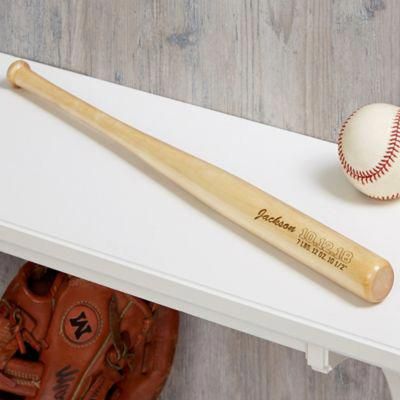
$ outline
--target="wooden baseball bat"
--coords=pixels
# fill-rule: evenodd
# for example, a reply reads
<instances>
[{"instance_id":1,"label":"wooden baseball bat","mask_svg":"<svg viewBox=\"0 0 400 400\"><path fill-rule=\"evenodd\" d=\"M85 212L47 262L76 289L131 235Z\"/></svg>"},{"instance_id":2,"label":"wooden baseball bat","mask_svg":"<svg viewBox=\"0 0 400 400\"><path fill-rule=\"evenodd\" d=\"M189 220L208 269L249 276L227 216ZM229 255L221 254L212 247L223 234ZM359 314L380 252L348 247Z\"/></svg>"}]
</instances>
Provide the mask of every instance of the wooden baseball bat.
<instances>
[{"instance_id":1,"label":"wooden baseball bat","mask_svg":"<svg viewBox=\"0 0 400 400\"><path fill-rule=\"evenodd\" d=\"M201 201L230 220L343 287L369 302L380 302L387 296L393 285L394 275L391 265L384 259L358 244L243 180L217 167L154 138L112 117L51 83L31 70L28 64L22 61L17 61L10 65L8 72L8 79L14 86L23 88L51 102L72 116L77 118L118 143Z\"/></svg>"}]
</instances>

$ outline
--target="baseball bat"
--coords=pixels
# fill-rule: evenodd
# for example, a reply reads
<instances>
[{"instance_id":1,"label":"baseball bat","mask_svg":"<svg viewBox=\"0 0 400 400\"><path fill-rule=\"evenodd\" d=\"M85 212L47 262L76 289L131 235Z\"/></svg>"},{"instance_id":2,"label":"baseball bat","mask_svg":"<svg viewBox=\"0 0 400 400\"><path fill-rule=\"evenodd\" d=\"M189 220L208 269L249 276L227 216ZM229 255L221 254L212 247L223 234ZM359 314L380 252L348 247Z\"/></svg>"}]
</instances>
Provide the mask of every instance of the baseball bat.
<instances>
[{"instance_id":1,"label":"baseball bat","mask_svg":"<svg viewBox=\"0 0 400 400\"><path fill-rule=\"evenodd\" d=\"M219 168L148 135L118 120L51 83L31 70L27 63L20 60L10 65L7 75L12 86L23 88L51 102L67 113L123 146L136 156L208 206L253 234L267 242L351 292L372 303L380 302L387 296L393 285L394 275L392 267L385 259L254 186L239 178Z\"/></svg>"}]
</instances>

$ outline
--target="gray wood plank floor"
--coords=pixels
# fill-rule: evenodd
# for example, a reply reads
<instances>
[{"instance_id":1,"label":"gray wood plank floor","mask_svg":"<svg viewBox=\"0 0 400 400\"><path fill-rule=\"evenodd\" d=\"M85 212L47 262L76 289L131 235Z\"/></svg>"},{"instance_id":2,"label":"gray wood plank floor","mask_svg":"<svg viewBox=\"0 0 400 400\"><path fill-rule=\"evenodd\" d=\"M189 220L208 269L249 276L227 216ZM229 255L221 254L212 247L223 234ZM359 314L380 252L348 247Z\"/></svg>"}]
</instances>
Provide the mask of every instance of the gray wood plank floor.
<instances>
[{"instance_id":1,"label":"gray wood plank floor","mask_svg":"<svg viewBox=\"0 0 400 400\"><path fill-rule=\"evenodd\" d=\"M398 43L400 11L396 0L216 0L0 0L0 51L32 59L176 99L329 140L335 140L340 122L352 111L363 104L380 101L400 104L400 47ZM328 376L312 372L306 365L303 354L184 314L181 325L181 338L172 374L161 400L390 400L390 394L380 369L352 360L346 361ZM0 291L22 261L0 254Z\"/></svg>"},{"instance_id":2,"label":"gray wood plank floor","mask_svg":"<svg viewBox=\"0 0 400 400\"><path fill-rule=\"evenodd\" d=\"M396 0L352 0L344 1L322 0L94 0L0 0L0 50L158 94L330 140L334 140L341 121L356 108L370 102L400 103L400 54L398 40L400 21L400 9Z\"/></svg>"}]
</instances>

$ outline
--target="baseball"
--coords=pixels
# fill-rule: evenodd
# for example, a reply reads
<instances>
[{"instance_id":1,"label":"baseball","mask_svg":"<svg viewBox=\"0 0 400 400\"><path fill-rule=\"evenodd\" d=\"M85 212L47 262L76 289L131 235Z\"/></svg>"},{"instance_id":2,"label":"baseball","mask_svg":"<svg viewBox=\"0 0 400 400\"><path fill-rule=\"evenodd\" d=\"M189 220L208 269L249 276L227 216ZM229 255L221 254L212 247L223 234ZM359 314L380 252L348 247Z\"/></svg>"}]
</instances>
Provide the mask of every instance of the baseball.
<instances>
[{"instance_id":1,"label":"baseball","mask_svg":"<svg viewBox=\"0 0 400 400\"><path fill-rule=\"evenodd\" d=\"M364 106L350 115L344 123L339 134L338 145L339 158L345 174L351 183L360 191L370 197L382 200L392 200L400 197L400 108L389 104L378 103Z\"/></svg>"}]
</instances>

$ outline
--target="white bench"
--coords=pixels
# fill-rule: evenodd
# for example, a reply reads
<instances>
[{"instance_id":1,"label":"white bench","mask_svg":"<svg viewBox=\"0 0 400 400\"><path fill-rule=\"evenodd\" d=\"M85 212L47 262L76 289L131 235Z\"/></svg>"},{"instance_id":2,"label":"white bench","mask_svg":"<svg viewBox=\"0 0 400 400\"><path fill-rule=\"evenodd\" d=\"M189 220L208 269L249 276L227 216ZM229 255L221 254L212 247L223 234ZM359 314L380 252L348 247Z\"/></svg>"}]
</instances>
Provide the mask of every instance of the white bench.
<instances>
[{"instance_id":1,"label":"white bench","mask_svg":"<svg viewBox=\"0 0 400 400\"><path fill-rule=\"evenodd\" d=\"M196 316L305 352L309 365L315 370L326 373L347 356L383 367L395 400L400 400L400 288L397 279L392 293L383 304L371 306L217 215L136 160L115 152L106 144L93 139L90 130L65 118L52 108L21 91L10 89L4 79L7 67L14 58L0 54L0 108L1 112L0 149L0 251L39 263L170 306ZM60 85L134 126L234 173L368 247L391 261L397 273L400 265L399 236L400 202L381 203L368 199L354 190L341 173L334 144L174 101L32 62L33 67Z\"/></svg>"}]
</instances>

